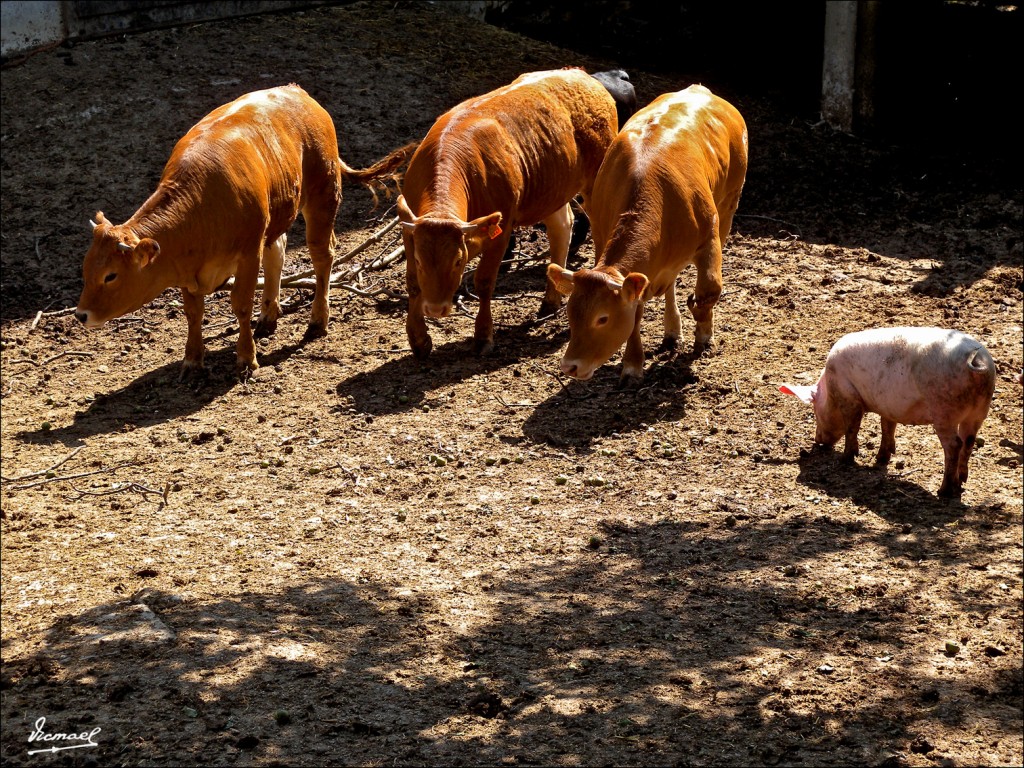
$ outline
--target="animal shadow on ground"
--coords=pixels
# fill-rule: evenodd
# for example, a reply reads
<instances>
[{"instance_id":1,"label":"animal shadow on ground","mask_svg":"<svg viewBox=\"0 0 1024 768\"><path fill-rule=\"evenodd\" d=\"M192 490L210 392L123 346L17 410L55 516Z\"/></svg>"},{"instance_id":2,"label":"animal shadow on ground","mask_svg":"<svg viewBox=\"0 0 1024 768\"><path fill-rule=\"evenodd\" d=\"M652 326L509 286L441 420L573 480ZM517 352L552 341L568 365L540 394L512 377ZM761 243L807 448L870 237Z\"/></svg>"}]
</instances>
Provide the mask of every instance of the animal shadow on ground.
<instances>
[{"instance_id":1,"label":"animal shadow on ground","mask_svg":"<svg viewBox=\"0 0 1024 768\"><path fill-rule=\"evenodd\" d=\"M374 416L401 412L420 406L431 391L456 384L474 377L488 374L525 359L547 357L564 342L555 335L532 332L545 321L529 319L513 325L495 325L495 349L487 355L474 355L469 338L435 345L429 357L423 361L418 360L408 351L370 371L357 373L336 386L337 395L347 399L356 411Z\"/></svg>"},{"instance_id":2,"label":"animal shadow on ground","mask_svg":"<svg viewBox=\"0 0 1024 768\"><path fill-rule=\"evenodd\" d=\"M571 381L556 394L536 406L523 425L524 435L537 442L559 447L572 446L585 447L595 439L615 433L621 434L645 430L649 424L665 421L677 421L686 414L686 389L699 384L692 370L693 356L669 353L659 355L652 360L649 354L643 381L635 388L619 388L620 365L604 364L588 382Z\"/></svg>"},{"instance_id":3,"label":"animal shadow on ground","mask_svg":"<svg viewBox=\"0 0 1024 768\"><path fill-rule=\"evenodd\" d=\"M796 481L824 492L832 497L847 498L895 524L924 524L942 525L961 519L970 507L955 499L947 500L938 498L935 493L928 490L927 484L932 478L921 478L917 483L904 479L893 470L862 463L847 463L841 460L841 452L817 444L810 451L802 450L798 463L801 468ZM936 471L940 475L942 467L940 461Z\"/></svg>"},{"instance_id":4,"label":"animal shadow on ground","mask_svg":"<svg viewBox=\"0 0 1024 768\"><path fill-rule=\"evenodd\" d=\"M232 346L207 353L203 372L191 378L180 379L181 362L176 360L147 373L118 390L96 396L84 411L77 412L71 424L63 428L26 430L17 434L20 440L41 443L59 443L70 445L90 436L117 432L129 426L150 426L175 420L201 410L236 386L242 385L235 369L235 350ZM284 346L260 355L261 368L255 372L257 378L261 370L277 365L302 348L305 342Z\"/></svg>"}]
</instances>

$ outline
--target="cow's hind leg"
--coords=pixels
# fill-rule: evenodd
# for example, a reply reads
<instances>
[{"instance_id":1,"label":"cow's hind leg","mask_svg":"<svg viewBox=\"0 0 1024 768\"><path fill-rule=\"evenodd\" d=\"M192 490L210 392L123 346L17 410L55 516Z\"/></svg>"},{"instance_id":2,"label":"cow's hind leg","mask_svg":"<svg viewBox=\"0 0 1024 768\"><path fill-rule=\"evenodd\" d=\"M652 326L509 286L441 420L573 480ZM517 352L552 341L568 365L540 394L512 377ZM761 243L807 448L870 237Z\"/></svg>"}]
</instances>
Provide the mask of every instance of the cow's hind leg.
<instances>
[{"instance_id":1,"label":"cow's hind leg","mask_svg":"<svg viewBox=\"0 0 1024 768\"><path fill-rule=\"evenodd\" d=\"M713 339L713 310L721 295L722 289L722 277L721 273L722 261L721 243L717 230L714 230L706 245L695 259L696 275L695 292L688 297L687 305L695 321L695 332L694 353L698 355L711 346Z\"/></svg>"},{"instance_id":2,"label":"cow's hind leg","mask_svg":"<svg viewBox=\"0 0 1024 768\"><path fill-rule=\"evenodd\" d=\"M543 221L547 230L551 263L555 263L564 268L566 264L573 227L573 215L570 202ZM561 307L562 297L551 279L547 277L545 295L538 313L538 317L546 317L557 313Z\"/></svg>"},{"instance_id":3,"label":"cow's hind leg","mask_svg":"<svg viewBox=\"0 0 1024 768\"><path fill-rule=\"evenodd\" d=\"M329 307L330 276L333 265L335 243L334 224L342 198L340 179L327 179L322 188L311 188L307 190L308 199L303 210L303 216L306 226L306 237L315 277L315 291L310 321L306 333L307 340L326 335L330 312Z\"/></svg>"},{"instance_id":4,"label":"cow's hind leg","mask_svg":"<svg viewBox=\"0 0 1024 768\"><path fill-rule=\"evenodd\" d=\"M259 252L255 249L248 255L240 258L231 295L232 310L239 324L239 336L236 348L236 365L239 375L243 377L259 368L258 366L252 329L252 314L259 269Z\"/></svg>"},{"instance_id":5,"label":"cow's hind leg","mask_svg":"<svg viewBox=\"0 0 1024 768\"><path fill-rule=\"evenodd\" d=\"M255 327L254 334L255 338L263 338L271 335L275 332L281 312L279 300L281 275L282 273L287 241L287 235L283 234L263 249L263 266L264 284L261 303L261 312Z\"/></svg>"}]
</instances>

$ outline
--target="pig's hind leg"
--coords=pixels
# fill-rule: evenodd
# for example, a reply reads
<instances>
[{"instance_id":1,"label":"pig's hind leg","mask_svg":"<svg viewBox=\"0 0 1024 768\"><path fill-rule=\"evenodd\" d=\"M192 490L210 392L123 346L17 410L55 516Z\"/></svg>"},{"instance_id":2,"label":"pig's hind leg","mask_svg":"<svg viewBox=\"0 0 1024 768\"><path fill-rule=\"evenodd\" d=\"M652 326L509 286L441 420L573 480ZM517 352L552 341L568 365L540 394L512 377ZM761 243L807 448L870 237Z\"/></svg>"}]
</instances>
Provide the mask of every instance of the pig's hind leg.
<instances>
[{"instance_id":1,"label":"pig's hind leg","mask_svg":"<svg viewBox=\"0 0 1024 768\"><path fill-rule=\"evenodd\" d=\"M945 498L959 498L962 494L962 481L960 477L961 458L964 454L965 442L957 433L956 425L936 424L934 427L944 450L944 469L942 482L938 491L938 496Z\"/></svg>"},{"instance_id":2,"label":"pig's hind leg","mask_svg":"<svg viewBox=\"0 0 1024 768\"><path fill-rule=\"evenodd\" d=\"M963 442L963 446L960 453L957 471L957 476L960 483L966 483L969 472L968 463L977 442L977 433L980 428L982 420L973 419L961 422L958 429L958 436Z\"/></svg>"}]
</instances>

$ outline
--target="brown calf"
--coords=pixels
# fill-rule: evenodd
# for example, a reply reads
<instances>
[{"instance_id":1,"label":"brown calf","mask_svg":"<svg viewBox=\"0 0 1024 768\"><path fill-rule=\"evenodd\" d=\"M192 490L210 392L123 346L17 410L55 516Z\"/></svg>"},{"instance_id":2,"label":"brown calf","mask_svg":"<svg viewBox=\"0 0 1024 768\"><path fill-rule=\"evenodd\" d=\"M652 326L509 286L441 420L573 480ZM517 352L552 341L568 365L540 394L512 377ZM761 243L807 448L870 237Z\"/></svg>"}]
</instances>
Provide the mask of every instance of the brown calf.
<instances>
[{"instance_id":1,"label":"brown calf","mask_svg":"<svg viewBox=\"0 0 1024 768\"><path fill-rule=\"evenodd\" d=\"M663 94L629 120L610 147L595 182L589 207L596 258L595 267L572 272L554 264L547 269L558 290L569 296L567 310L571 337L561 363L562 372L585 381L626 342L620 383L638 382L642 378L644 359L640 326L646 300L665 295L664 347L675 347L681 335L681 320L675 297L676 276L689 264L696 266L696 289L686 302L695 320L695 353L703 351L713 340L713 309L722 291L721 258L744 182L747 166L747 129L743 118L732 105L698 84L680 92Z\"/></svg>"},{"instance_id":2,"label":"brown calf","mask_svg":"<svg viewBox=\"0 0 1024 768\"><path fill-rule=\"evenodd\" d=\"M409 308L406 326L413 353L420 359L427 358L433 346L423 317L447 317L469 260L481 256L474 283L480 302L474 333L474 353L483 354L493 347L491 300L499 267L513 227L546 223L552 263L565 266L573 219L570 202L577 193L588 199L601 161L614 136L617 123L615 102L602 84L582 70L576 68L523 74L509 85L457 105L436 121L411 159L398 202L406 255ZM556 313L562 301L550 280L539 314Z\"/></svg>"},{"instance_id":3,"label":"brown calf","mask_svg":"<svg viewBox=\"0 0 1024 768\"><path fill-rule=\"evenodd\" d=\"M334 223L342 197L342 179L355 180L367 186L391 176L411 154L415 145L404 146L365 170L350 169L339 157L335 127L329 114L300 87L294 84L250 93L212 111L177 142L155 191L125 224L113 225L99 212L94 223L93 241L82 266L84 285L75 316L90 329L143 306L171 286L181 287L188 329L182 375L202 368L205 351L202 333L204 298L233 276L232 309L238 321L237 365L243 375L258 368L251 322L255 291L262 259L264 287L256 335L268 335L274 331L281 311L278 299L288 229L302 211L316 285L307 337L325 334L329 316L328 291L335 244Z\"/></svg>"}]
</instances>

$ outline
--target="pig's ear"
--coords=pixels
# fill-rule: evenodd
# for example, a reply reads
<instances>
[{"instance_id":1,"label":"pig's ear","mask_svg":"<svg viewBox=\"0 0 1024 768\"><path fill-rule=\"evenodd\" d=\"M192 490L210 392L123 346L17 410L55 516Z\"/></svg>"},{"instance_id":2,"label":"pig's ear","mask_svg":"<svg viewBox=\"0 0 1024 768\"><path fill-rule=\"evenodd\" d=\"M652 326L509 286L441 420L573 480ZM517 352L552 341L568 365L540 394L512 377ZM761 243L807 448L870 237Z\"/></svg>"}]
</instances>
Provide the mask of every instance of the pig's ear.
<instances>
[{"instance_id":1,"label":"pig's ear","mask_svg":"<svg viewBox=\"0 0 1024 768\"><path fill-rule=\"evenodd\" d=\"M797 397L806 404L812 404L817 395L817 385L811 386L793 385L785 384L778 387L779 391L784 394L792 395Z\"/></svg>"}]
</instances>

